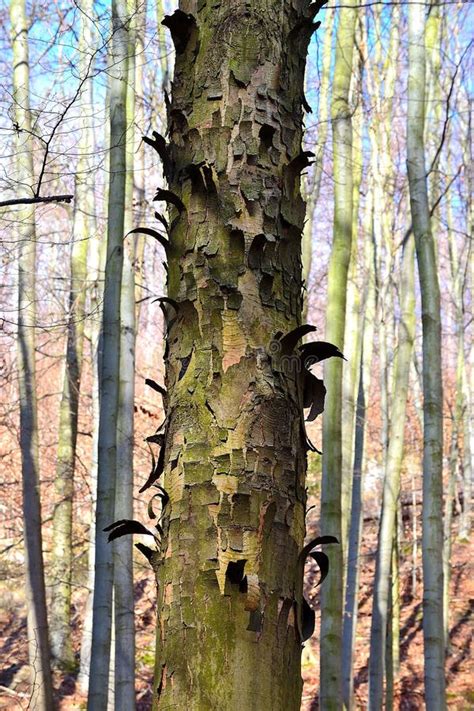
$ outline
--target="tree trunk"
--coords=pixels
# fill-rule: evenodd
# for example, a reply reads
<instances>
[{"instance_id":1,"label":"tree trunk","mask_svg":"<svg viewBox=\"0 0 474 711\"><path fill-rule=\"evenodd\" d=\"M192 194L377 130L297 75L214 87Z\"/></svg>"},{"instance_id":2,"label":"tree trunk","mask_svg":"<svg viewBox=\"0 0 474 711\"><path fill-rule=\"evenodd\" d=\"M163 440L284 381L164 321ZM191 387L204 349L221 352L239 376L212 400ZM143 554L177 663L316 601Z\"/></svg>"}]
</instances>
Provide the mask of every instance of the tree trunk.
<instances>
[{"instance_id":1,"label":"tree trunk","mask_svg":"<svg viewBox=\"0 0 474 711\"><path fill-rule=\"evenodd\" d=\"M404 246L402 263L400 269L401 276L400 299L401 318L399 327L398 342L392 398L391 418L383 492L383 497L377 551L370 643L369 678L369 711L379 711L383 706L383 686L385 667L385 657L388 607L391 581L390 577L393 547L396 530L396 520L400 487L401 468L403 459L404 433L410 369L415 329L414 256L414 242L411 236Z\"/></svg>"},{"instance_id":2,"label":"tree trunk","mask_svg":"<svg viewBox=\"0 0 474 711\"><path fill-rule=\"evenodd\" d=\"M274 334L291 332L299 322L302 303L300 249L305 207L300 195L300 171L308 163L301 149L305 57L316 8L304 0L282 3L276 0L212 4L181 0L180 9L168 20L177 51L169 125L170 145L162 152L170 191L156 196L170 202L169 295L176 303L163 305L167 315L166 381L167 392L163 447L164 485L170 498L161 522L164 531L161 551L152 558L159 582L159 614L154 709L210 709L218 702L221 711L252 709L299 710L301 698L299 613L302 593L302 571L297 561L304 537L306 446L301 400L291 354L286 359Z\"/></svg>"},{"instance_id":3,"label":"tree trunk","mask_svg":"<svg viewBox=\"0 0 474 711\"><path fill-rule=\"evenodd\" d=\"M355 425L360 367L360 355L362 344L362 329L358 326L362 323L360 288L358 277L358 271L362 260L359 256L359 241L358 236L360 191L362 178L363 156L362 148L363 126L362 97L362 66L360 53L356 53L356 66L353 70L351 82L352 126L353 144L352 149L353 196L352 211L352 237L350 263L348 269L344 342L344 352L347 362L343 372L341 425L342 441L341 525L341 530L344 564L344 581L347 570L347 553L350 518L354 457ZM360 46L359 36L356 43ZM361 27L358 23L357 31Z\"/></svg>"},{"instance_id":4,"label":"tree trunk","mask_svg":"<svg viewBox=\"0 0 474 711\"><path fill-rule=\"evenodd\" d=\"M166 39L165 29L162 23L165 14L163 4L163 0L156 0L157 24L157 28L160 56L161 84L163 97L166 91L168 93L171 77L170 78L169 58L168 56L169 52Z\"/></svg>"},{"instance_id":5,"label":"tree trunk","mask_svg":"<svg viewBox=\"0 0 474 711\"><path fill-rule=\"evenodd\" d=\"M423 135L425 100L425 52L424 48L425 6L410 2L409 7L409 70L408 93L407 161L412 221L415 237L422 306L423 344L424 443L423 452L423 519L422 539L423 561L423 611L425 698L428 711L438 711L446 708L445 697L443 603L443 506L442 483L443 448L443 399L441 353L440 296L434 246L430 225Z\"/></svg>"},{"instance_id":6,"label":"tree trunk","mask_svg":"<svg viewBox=\"0 0 474 711\"><path fill-rule=\"evenodd\" d=\"M57 499L53 516L53 547L51 613L51 642L53 655L57 664L63 669L71 670L75 663L72 647L71 630L72 525L72 514L80 384L83 346L88 243L93 230L91 214L94 205L93 184L91 180L92 132L89 126L92 115L92 83L90 79L84 83L79 103L83 124L80 128L80 136L78 150L79 156L76 175L73 232L73 243L71 255L71 283L69 301L66 355L60 411L55 490ZM85 80L89 71L91 38L90 17L92 2L85 2L82 12L79 45L79 71L81 79Z\"/></svg>"},{"instance_id":7,"label":"tree trunk","mask_svg":"<svg viewBox=\"0 0 474 711\"><path fill-rule=\"evenodd\" d=\"M337 37L331 113L333 133L334 189L334 229L328 279L328 303L326 317L326 339L342 349L344 339L347 277L351 251L353 208L351 111L348 100L352 67L356 14L355 2L351 0L341 7ZM342 690L341 670L343 555L341 546L335 546L328 553L332 572L321 592L320 701L320 707L328 711L341 708ZM337 358L325 367L328 405L323 420L323 462L321 508L321 530L341 540L341 496L342 474L341 408L342 392L342 364Z\"/></svg>"},{"instance_id":8,"label":"tree trunk","mask_svg":"<svg viewBox=\"0 0 474 711\"><path fill-rule=\"evenodd\" d=\"M98 453L98 474L95 549L95 579L93 605L93 626L88 704L88 711L103 711L107 708L112 610L113 565L112 548L103 529L114 521L117 412L119 397L120 331L120 300L123 260L125 182L126 170L125 140L126 132L126 104L128 41L127 9L123 0L114 0L112 7L112 23L113 29L110 98L110 178L108 204L107 248L102 327L102 349L99 380L100 402Z\"/></svg>"},{"instance_id":9,"label":"tree trunk","mask_svg":"<svg viewBox=\"0 0 474 711\"><path fill-rule=\"evenodd\" d=\"M50 711L53 707L53 695L51 675L42 544L42 528L40 494L37 410L35 369L36 287L35 275L36 259L35 207L27 207L17 210L15 229L19 246L18 269L18 376L20 407L20 442L22 470L23 516L25 551L26 594L28 649L31 678L31 692L30 705L37 711ZM30 186L33 194L34 179L31 114L29 106L29 79L28 24L24 0L11 0L10 8L11 33L13 53L13 114L17 129L15 136L16 170L16 181L23 187Z\"/></svg>"},{"instance_id":10,"label":"tree trunk","mask_svg":"<svg viewBox=\"0 0 474 711\"><path fill-rule=\"evenodd\" d=\"M459 435L466 420L466 374L464 320L464 291L465 283L464 279L465 269L459 257L454 230L452 198L447 205L447 224L448 230L450 270L456 332L457 361L456 366L456 393L452 417L451 443L449 456L448 475L448 482L444 510L443 576L444 590L444 633L445 651L449 652L449 610L450 604L449 591L451 575L452 526L453 510L459 455ZM469 434L464 430L463 445L465 453L467 448L470 466Z\"/></svg>"},{"instance_id":11,"label":"tree trunk","mask_svg":"<svg viewBox=\"0 0 474 711\"><path fill-rule=\"evenodd\" d=\"M133 234L125 240L120 310L120 369L119 398L117 418L117 475L114 520L133 519L133 469L134 421L135 337L136 333L135 316L135 268L136 240ZM133 544L130 535L114 540L114 594L115 640L114 711L132 711L135 707L135 636L133 578ZM137 145L134 128L135 110L135 89L134 85L136 62L136 18L132 17L129 32L129 47L127 101L126 111L127 137L124 232L126 234L135 227L132 207L134 186L134 162ZM130 3L128 12L131 16L134 9Z\"/></svg>"},{"instance_id":12,"label":"tree trunk","mask_svg":"<svg viewBox=\"0 0 474 711\"><path fill-rule=\"evenodd\" d=\"M331 57L334 16L334 12L326 12L323 27L324 37L322 53L322 64L319 91L319 99L317 144L315 148L314 165L312 180L308 180L305 197L307 204L306 212L307 218L303 232L302 253L303 277L306 289L303 310L303 322L307 318L309 296L309 284L312 259L312 239L314 219L314 215L318 205L324 160L324 153L327 140L329 121L329 111L328 100L330 79Z\"/></svg>"},{"instance_id":13,"label":"tree trunk","mask_svg":"<svg viewBox=\"0 0 474 711\"><path fill-rule=\"evenodd\" d=\"M366 415L370 387L375 318L375 282L373 226L373 182L369 185L365 212L365 239L364 258L366 291L364 298L362 317L362 347L359 355L360 367L355 427L353 478L347 560L347 574L343 626L342 663L343 687L343 701L346 709L352 709L354 704L353 693L353 672L355 644L358 614L358 599L360 555L360 547L363 518L363 503L362 499L363 483L363 473L365 465Z\"/></svg>"}]
</instances>

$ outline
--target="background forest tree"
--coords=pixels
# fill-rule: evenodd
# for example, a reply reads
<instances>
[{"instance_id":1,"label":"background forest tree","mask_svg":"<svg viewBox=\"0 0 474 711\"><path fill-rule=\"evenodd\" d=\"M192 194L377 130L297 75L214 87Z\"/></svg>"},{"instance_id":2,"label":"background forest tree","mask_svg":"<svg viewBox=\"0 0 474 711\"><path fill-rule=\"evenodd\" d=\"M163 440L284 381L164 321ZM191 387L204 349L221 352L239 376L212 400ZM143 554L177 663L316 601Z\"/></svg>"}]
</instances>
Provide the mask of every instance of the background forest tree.
<instances>
[{"instance_id":1,"label":"background forest tree","mask_svg":"<svg viewBox=\"0 0 474 711\"><path fill-rule=\"evenodd\" d=\"M153 570L128 536L108 544L102 528L118 519L134 519L153 527L166 500L157 496L148 510L149 491L138 493L150 476L150 457L159 457L160 430L167 394L159 390L165 379L166 320L174 318L172 305L156 301L176 286L177 264L163 250L163 237L128 232L141 226L167 232L176 212L163 210L168 226L154 219L156 186L177 191L198 224L199 183L216 177L196 174L192 195L174 182L158 133L165 136L176 53L186 73L185 38L173 13L178 3L148 0L28 2L13 0L0 7L1 144L0 213L2 272L0 351L2 372L0 452L4 483L0 500L2 661L0 669L0 700L8 708L51 709L51 692L62 708L107 708L151 709L157 601ZM305 425L311 446L308 455L306 541L320 534L337 535L342 545L325 549L332 567L319 595L317 556L305 564L304 593L316 615L316 629L302 650L302 709L383 708L465 709L472 706L470 601L473 597L470 557L473 435L472 404L474 357L472 334L472 102L468 80L473 65L468 6L461 3L355 3L325 4L309 46L305 82L304 150L314 153L301 181L307 207L303 241L304 319L318 327L317 339L332 341L347 357L326 361L326 413ZM264 123L259 136L241 119L239 138L231 142L247 224L256 219L257 170L277 171L275 132ZM259 297L284 303L294 286L271 278L278 258L267 219L264 238L248 249L248 271L259 274ZM243 341L228 307L221 354L226 373ZM229 280L243 261L238 249L215 268ZM202 123L220 98L217 83L202 106ZM244 86L248 46L231 71ZM186 356L187 342L170 343L171 358ZM258 114L269 100L261 87L252 100ZM179 468L165 480L176 498ZM177 147L180 130L173 113L171 139ZM203 247L218 253L223 235ZM151 537L134 536L145 554ZM184 384L198 366L191 359ZM194 2L181 8L197 15ZM314 365L313 374L322 378L322 366ZM228 549L240 551L237 537Z\"/></svg>"}]
</instances>

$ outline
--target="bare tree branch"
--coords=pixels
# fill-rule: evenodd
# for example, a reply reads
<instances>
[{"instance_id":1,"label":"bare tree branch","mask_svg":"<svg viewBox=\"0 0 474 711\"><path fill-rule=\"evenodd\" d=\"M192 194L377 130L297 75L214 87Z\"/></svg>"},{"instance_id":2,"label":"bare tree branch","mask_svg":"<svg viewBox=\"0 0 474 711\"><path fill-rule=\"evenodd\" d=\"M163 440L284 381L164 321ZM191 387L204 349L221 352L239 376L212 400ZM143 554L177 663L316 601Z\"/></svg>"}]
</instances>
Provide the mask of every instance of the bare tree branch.
<instances>
[{"instance_id":1,"label":"bare tree branch","mask_svg":"<svg viewBox=\"0 0 474 711\"><path fill-rule=\"evenodd\" d=\"M30 198L19 198L0 201L0 208L8 206L22 205L31 204L42 203L63 202L70 203L74 196L72 195L57 195L53 196L37 196Z\"/></svg>"}]
</instances>

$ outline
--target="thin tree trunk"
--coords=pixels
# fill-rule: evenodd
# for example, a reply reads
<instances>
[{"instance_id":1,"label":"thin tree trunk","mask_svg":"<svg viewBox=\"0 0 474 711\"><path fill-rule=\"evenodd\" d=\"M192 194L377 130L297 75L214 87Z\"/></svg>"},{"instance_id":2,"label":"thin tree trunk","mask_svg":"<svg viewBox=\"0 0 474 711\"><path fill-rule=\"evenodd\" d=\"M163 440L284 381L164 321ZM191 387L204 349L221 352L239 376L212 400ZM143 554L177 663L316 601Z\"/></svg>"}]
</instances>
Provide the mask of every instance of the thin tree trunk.
<instances>
[{"instance_id":1,"label":"thin tree trunk","mask_svg":"<svg viewBox=\"0 0 474 711\"><path fill-rule=\"evenodd\" d=\"M308 308L310 275L312 259L312 240L314 215L318 205L324 161L324 153L326 145L329 126L329 106L328 102L330 79L331 57L334 16L334 12L326 12L323 27L324 36L322 54L322 64L319 91L318 129L315 150L313 177L312 181L307 180L307 191L305 197L307 204L306 213L307 217L303 233L302 252L303 277L306 288L306 293L303 310L303 321L306 321Z\"/></svg>"},{"instance_id":2,"label":"thin tree trunk","mask_svg":"<svg viewBox=\"0 0 474 711\"><path fill-rule=\"evenodd\" d=\"M473 461L474 455L474 343L471 339L468 361L470 374L468 378L466 373L463 384L465 407L463 422L463 481L464 497L459 526L459 538L466 541L470 539L472 527L472 498L474 467ZM466 154L465 158L466 170L468 203L467 210L467 231L470 236L470 243L467 257L470 261L470 274L471 294L474 293L474 249L473 245L474 225L474 208L473 204L474 184L474 167L472 129L473 102L471 97L469 101L468 121L466 143Z\"/></svg>"},{"instance_id":3,"label":"thin tree trunk","mask_svg":"<svg viewBox=\"0 0 474 711\"><path fill-rule=\"evenodd\" d=\"M342 349L344 340L347 280L351 251L353 213L352 142L351 110L349 104L349 97L356 18L355 2L351 0L341 7L338 26L331 112L332 117L333 139L335 221L328 279L328 303L326 317L326 339ZM343 597L343 552L341 546L335 546L328 553L332 572L321 592L320 697L320 707L328 711L341 708L342 699L341 656ZM342 364L337 358L325 366L325 379L327 390L327 404L323 422L323 463L321 505L321 530L341 540L341 497L342 475L341 409L342 393Z\"/></svg>"},{"instance_id":4,"label":"thin tree trunk","mask_svg":"<svg viewBox=\"0 0 474 711\"><path fill-rule=\"evenodd\" d=\"M359 355L360 369L355 427L353 478L347 561L347 573L343 627L342 660L343 688L343 700L345 709L353 709L353 681L355 644L358 614L358 598L360 567L360 547L363 518L363 473L365 464L366 412L370 387L375 319L375 284L374 261L373 220L373 182L369 184L365 213L365 240L364 257L366 292L362 317L362 349Z\"/></svg>"},{"instance_id":5,"label":"thin tree trunk","mask_svg":"<svg viewBox=\"0 0 474 711\"><path fill-rule=\"evenodd\" d=\"M445 652L449 652L450 595L449 593L451 578L452 525L453 513L453 507L455 496L455 490L457 469L459 453L458 441L459 433L459 422L458 401L456 404L453 419L451 437L451 445L449 458L448 479L444 512L444 532L443 555L443 582L444 586L443 593L444 637ZM457 386L459 382L459 353L458 351Z\"/></svg>"},{"instance_id":6,"label":"thin tree trunk","mask_svg":"<svg viewBox=\"0 0 474 711\"><path fill-rule=\"evenodd\" d=\"M304 538L305 433L296 381L271 344L276 332L288 333L299 323L301 312L301 237L305 208L300 196L300 171L305 162L301 152L304 61L313 22L306 1L255 0L251 3L241 1L207 5L182 1L179 8L188 14L179 38L173 33L178 46L169 123L170 142L165 167L171 192L157 195L170 202L169 295L178 305L167 305L166 418L164 433L164 486L170 497L162 522L164 532L161 551L154 554L153 563L159 579L157 655L154 708L210 709L218 705L221 710L266 709L298 711L301 703L301 639L297 631L302 582L297 562Z\"/></svg>"},{"instance_id":7,"label":"thin tree trunk","mask_svg":"<svg viewBox=\"0 0 474 711\"><path fill-rule=\"evenodd\" d=\"M400 490L400 480L403 455L406 408L415 326L414 259L414 238L409 238L404 247L402 263L400 269L401 276L400 299L401 316L398 337L398 345L393 386L391 416L381 515L376 560L370 643L369 676L369 711L379 711L383 706L383 686L385 667L385 657L388 607L390 588L390 576L393 546L396 529L396 520Z\"/></svg>"},{"instance_id":8,"label":"thin tree trunk","mask_svg":"<svg viewBox=\"0 0 474 711\"><path fill-rule=\"evenodd\" d=\"M324 163L324 156L330 124L329 105L328 101L329 95L331 71L332 44L335 13L331 11L325 13L325 19L323 27L324 37L323 42L321 75L319 93L319 103L318 130L316 138L317 143L314 149L315 155L312 194L316 205L319 199Z\"/></svg>"},{"instance_id":9,"label":"thin tree trunk","mask_svg":"<svg viewBox=\"0 0 474 711\"><path fill-rule=\"evenodd\" d=\"M90 518L88 554L87 597L83 619L78 680L78 686L84 694L88 693L91 656L93 612L93 598L95 574L95 521L97 497L98 447L100 406L99 379L101 352L101 309L106 256L106 243L97 229L97 205L93 200L88 207L90 223L87 282L90 296L86 328L90 347L90 357L92 369L92 436L90 480ZM87 47L92 48L95 43L93 1L89 0L89 6L83 7L84 32L87 32ZM84 130L90 131L89 141L94 155L94 121L92 107ZM105 175L109 174L110 167L109 154L107 153L105 159ZM93 105L93 88L92 81L89 85L91 108ZM94 196L95 177L90 175L92 196ZM108 146L109 130L106 124L105 142ZM109 106L109 91L107 89L105 106ZM107 204L107 184L105 188L104 204Z\"/></svg>"},{"instance_id":10,"label":"thin tree trunk","mask_svg":"<svg viewBox=\"0 0 474 711\"><path fill-rule=\"evenodd\" d=\"M449 458L448 481L444 511L443 577L444 589L444 640L446 653L449 647L449 610L450 606L449 591L451 575L452 519L459 454L459 434L466 420L465 413L466 404L465 393L466 370L465 357L464 316L464 273L463 266L459 258L454 231L452 200L447 204L447 218L450 267L454 308L454 316L456 327L457 362L456 367L456 394L452 419L451 446ZM470 460L469 441L464 430L463 444L465 451L467 447Z\"/></svg>"},{"instance_id":11,"label":"thin tree trunk","mask_svg":"<svg viewBox=\"0 0 474 711\"><path fill-rule=\"evenodd\" d=\"M92 446L90 478L90 520L88 550L88 568L87 587L88 593L84 615L80 655L80 666L78 678L78 683L83 693L88 694L92 639L93 605L93 598L95 575L95 520L97 499L98 451L100 404L99 379L102 346L100 313L103 295L103 282L105 270L106 252L106 243L97 231L96 219L94 213L94 206L91 206L91 232L88 259L88 276L87 280L90 287L90 303L88 325L92 371ZM106 174L108 174L109 162L106 157Z\"/></svg>"},{"instance_id":12,"label":"thin tree trunk","mask_svg":"<svg viewBox=\"0 0 474 711\"><path fill-rule=\"evenodd\" d=\"M400 658L399 644L400 616L399 577L399 526L398 521L400 513L400 505L397 512L392 550L390 575L389 586L389 600L387 620L386 661L386 688L385 711L393 711L394 705L394 686L399 672Z\"/></svg>"},{"instance_id":13,"label":"thin tree trunk","mask_svg":"<svg viewBox=\"0 0 474 711\"><path fill-rule=\"evenodd\" d=\"M113 565L112 548L108 543L104 528L113 522L115 495L117 410L119 399L120 333L120 300L123 260L124 214L126 163L125 151L128 38L127 9L123 0L114 0L112 7L112 24L113 30L110 99L110 179L108 205L107 250L103 309L102 342L102 352L100 372L100 408L98 454L98 476L95 551L95 579L93 605L93 627L88 704L88 711L103 711L107 708L112 610Z\"/></svg>"},{"instance_id":14,"label":"thin tree trunk","mask_svg":"<svg viewBox=\"0 0 474 711\"><path fill-rule=\"evenodd\" d=\"M133 471L134 415L135 343L136 326L135 321L135 240L133 235L125 240L120 307L120 374L117 425L117 478L115 496L115 520L133 519ZM130 535L114 541L115 675L114 679L115 711L132 711L135 707L135 636L133 578L133 543ZM135 226L133 213L134 167L136 145L134 128L135 112L135 88L134 84L136 64L136 18L132 18L129 31L129 48L126 116L127 122L127 137L124 233L128 233ZM135 9L130 2L128 13L132 14Z\"/></svg>"},{"instance_id":15,"label":"thin tree trunk","mask_svg":"<svg viewBox=\"0 0 474 711\"><path fill-rule=\"evenodd\" d=\"M80 131L78 150L79 156L76 175L72 250L71 255L71 282L69 302L66 355L60 411L58 445L55 485L56 501L53 517L53 546L51 612L51 647L56 662L62 669L71 670L75 664L71 635L72 523L72 512L74 489L74 477L84 330L87 263L87 250L93 226L91 216L94 200L90 173L92 149L92 132L89 127L92 115L92 83L90 79L83 84L79 105L83 121ZM89 68L89 52L91 39L90 18L93 2L84 2L81 23L79 45L79 69L81 78L85 81Z\"/></svg>"},{"instance_id":16,"label":"thin tree trunk","mask_svg":"<svg viewBox=\"0 0 474 711\"><path fill-rule=\"evenodd\" d=\"M409 3L409 53L407 162L413 230L415 237L422 306L423 344L424 443L423 454L423 522L422 539L423 561L423 611L425 698L428 711L440 711L446 708L445 697L443 599L443 506L442 483L443 449L443 399L441 353L440 297L434 246L430 225L423 135L425 102L425 54L424 43L425 21L425 7L414 2Z\"/></svg>"},{"instance_id":17,"label":"thin tree trunk","mask_svg":"<svg viewBox=\"0 0 474 711\"><path fill-rule=\"evenodd\" d=\"M162 25L162 21L165 15L163 0L156 0L157 24L157 28L160 56L161 82L162 93L168 92L171 78L170 75L170 64L168 55L169 53L164 26Z\"/></svg>"},{"instance_id":18,"label":"thin tree trunk","mask_svg":"<svg viewBox=\"0 0 474 711\"><path fill-rule=\"evenodd\" d=\"M26 597L28 648L30 671L30 706L37 711L50 711L53 707L53 693L51 675L42 544L42 528L40 494L37 411L35 367L36 283L35 276L36 258L35 207L18 209L15 228L19 245L18 272L18 377L20 404L20 442L22 470L23 516L25 551ZM16 176L19 186L30 186L33 193L34 177L29 98L28 22L24 0L11 0L10 7L11 34L13 50L13 107L14 120L18 128L15 136Z\"/></svg>"},{"instance_id":19,"label":"thin tree trunk","mask_svg":"<svg viewBox=\"0 0 474 711\"><path fill-rule=\"evenodd\" d=\"M353 193L352 216L352 238L350 262L348 271L344 344L344 352L347 362L343 372L341 425L342 439L341 525L341 532L344 562L344 573L346 576L348 536L350 519L354 455L356 404L358 393L358 383L360 367L360 354L362 345L361 312L360 284L358 282L358 272L360 263L358 239L359 209L363 161L362 145L363 133L362 88L362 66L361 53L357 52L357 67L352 71L351 103L353 107L352 126L353 144L352 151ZM357 44L360 48L360 24L358 24Z\"/></svg>"}]
</instances>

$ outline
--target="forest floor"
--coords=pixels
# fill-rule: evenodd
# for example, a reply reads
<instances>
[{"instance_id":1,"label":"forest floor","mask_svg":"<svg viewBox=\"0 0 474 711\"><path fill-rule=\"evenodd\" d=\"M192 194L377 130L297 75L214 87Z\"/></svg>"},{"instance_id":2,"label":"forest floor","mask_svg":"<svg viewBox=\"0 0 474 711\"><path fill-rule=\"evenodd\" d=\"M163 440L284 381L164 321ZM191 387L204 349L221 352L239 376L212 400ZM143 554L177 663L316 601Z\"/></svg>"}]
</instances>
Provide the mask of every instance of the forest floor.
<instances>
[{"instance_id":1,"label":"forest floor","mask_svg":"<svg viewBox=\"0 0 474 711\"><path fill-rule=\"evenodd\" d=\"M448 707L460 711L472 711L474 707L474 664L472 650L474 631L474 578L472 564L472 550L467 543L454 542L452 556L452 573L450 603L450 632L451 650L447 661ZM28 708L28 677L24 599L20 579L2 576L0 585L0 709L22 711ZM421 583L412 596L411 554L401 565L400 580L401 588L400 673L395 685L395 708L404 711L424 709L423 690ZM359 621L355 655L355 685L356 709L367 708L368 661L374 561L373 554L376 544L375 523L367 522L364 529L362 557ZM144 571L136 584L137 639L137 711L148 711L151 707L151 688L153 668L155 611L153 575ZM310 642L306 644L303 654L303 673L304 683L302 711L314 711L318 710L318 628ZM85 697L81 694L76 681L77 674L54 674L59 711L80 711L85 708ZM73 631L76 650L80 642L84 593L77 592L74 601ZM218 703L213 711L219 711Z\"/></svg>"}]
</instances>

